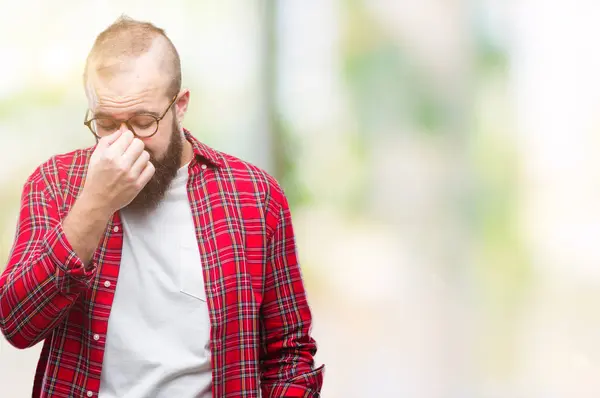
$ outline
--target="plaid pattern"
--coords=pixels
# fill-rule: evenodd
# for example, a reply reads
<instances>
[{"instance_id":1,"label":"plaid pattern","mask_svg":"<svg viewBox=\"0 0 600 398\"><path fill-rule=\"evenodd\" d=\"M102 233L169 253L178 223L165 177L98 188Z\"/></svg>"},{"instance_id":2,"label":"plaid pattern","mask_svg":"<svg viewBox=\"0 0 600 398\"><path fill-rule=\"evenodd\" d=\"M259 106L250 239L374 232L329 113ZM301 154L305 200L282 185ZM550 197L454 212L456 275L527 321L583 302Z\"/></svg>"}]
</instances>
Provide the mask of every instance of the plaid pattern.
<instances>
[{"instance_id":1,"label":"plaid pattern","mask_svg":"<svg viewBox=\"0 0 600 398\"><path fill-rule=\"evenodd\" d=\"M315 341L310 337L311 313L306 298L298 262L289 209L284 193L274 179L259 169L245 162L207 147L185 131L186 137L193 145L195 156L191 163L188 190L200 251L211 325L213 397L260 397L287 397L319 397L323 376L323 366L314 369ZM0 326L8 341L16 347L25 348L44 341L34 383L33 397L94 397L98 395L108 321L118 276L123 238L122 224L118 212L112 218L87 270L66 239L61 223L79 194L93 147L53 157L36 169L24 186L16 236L7 267L0 278Z\"/></svg>"}]
</instances>

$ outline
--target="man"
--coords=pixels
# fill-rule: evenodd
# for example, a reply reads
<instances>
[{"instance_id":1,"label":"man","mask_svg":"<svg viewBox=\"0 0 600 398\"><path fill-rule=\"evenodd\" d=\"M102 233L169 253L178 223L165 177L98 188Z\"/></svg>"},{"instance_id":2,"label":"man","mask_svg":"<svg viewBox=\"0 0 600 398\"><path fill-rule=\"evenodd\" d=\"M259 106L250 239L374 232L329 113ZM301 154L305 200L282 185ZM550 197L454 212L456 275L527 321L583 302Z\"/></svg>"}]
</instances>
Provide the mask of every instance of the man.
<instances>
[{"instance_id":1,"label":"man","mask_svg":"<svg viewBox=\"0 0 600 398\"><path fill-rule=\"evenodd\" d=\"M181 126L191 93L181 89L180 56L163 31L153 25L122 17L97 37L85 67L85 86L90 108L84 121L98 141L94 147L52 157L36 169L25 183L16 235L7 266L0 279L0 328L10 343L23 349L44 341L34 383L33 397L129 397L319 397L324 367L314 368L315 341L310 337L311 317L299 268L289 209L283 191L274 179L256 167L202 144Z\"/></svg>"}]
</instances>

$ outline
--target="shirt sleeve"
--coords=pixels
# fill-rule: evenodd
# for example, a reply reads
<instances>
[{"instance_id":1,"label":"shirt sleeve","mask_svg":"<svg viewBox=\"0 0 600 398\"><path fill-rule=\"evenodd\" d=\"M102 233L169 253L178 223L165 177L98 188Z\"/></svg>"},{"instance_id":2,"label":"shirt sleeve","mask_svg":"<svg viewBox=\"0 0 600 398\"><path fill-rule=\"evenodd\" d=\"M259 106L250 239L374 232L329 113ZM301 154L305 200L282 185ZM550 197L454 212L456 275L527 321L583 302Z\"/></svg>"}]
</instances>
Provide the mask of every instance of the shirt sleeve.
<instances>
[{"instance_id":1,"label":"shirt sleeve","mask_svg":"<svg viewBox=\"0 0 600 398\"><path fill-rule=\"evenodd\" d=\"M45 338L64 317L83 290L89 288L96 272L96 264L90 264L86 267L77 256L65 235L55 199L41 181L39 168L28 180L23 189L15 238L6 268L0 277L0 329L10 343L19 348L26 348L34 345Z\"/></svg>"},{"instance_id":2,"label":"shirt sleeve","mask_svg":"<svg viewBox=\"0 0 600 398\"><path fill-rule=\"evenodd\" d=\"M289 208L285 196L281 193L278 201L280 205L275 214L276 226L268 245L266 278L261 320L262 332L262 376L261 383L263 397L297 397L314 398L319 397L323 381L324 366L314 369L314 358L317 350L316 342L310 335L312 319L299 266L294 235Z\"/></svg>"}]
</instances>

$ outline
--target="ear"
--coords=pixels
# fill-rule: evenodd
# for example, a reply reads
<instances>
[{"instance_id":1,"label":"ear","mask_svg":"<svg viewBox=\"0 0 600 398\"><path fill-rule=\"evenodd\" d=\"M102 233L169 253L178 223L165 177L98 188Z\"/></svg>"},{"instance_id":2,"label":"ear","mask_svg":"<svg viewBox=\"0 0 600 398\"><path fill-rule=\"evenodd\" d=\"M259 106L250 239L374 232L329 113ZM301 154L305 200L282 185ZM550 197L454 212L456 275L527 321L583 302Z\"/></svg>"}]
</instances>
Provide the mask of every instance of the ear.
<instances>
[{"instance_id":1,"label":"ear","mask_svg":"<svg viewBox=\"0 0 600 398\"><path fill-rule=\"evenodd\" d=\"M175 103L176 115L176 119L181 126L183 119L188 107L190 97L190 93L189 89L181 89L183 90L179 93L179 97Z\"/></svg>"}]
</instances>

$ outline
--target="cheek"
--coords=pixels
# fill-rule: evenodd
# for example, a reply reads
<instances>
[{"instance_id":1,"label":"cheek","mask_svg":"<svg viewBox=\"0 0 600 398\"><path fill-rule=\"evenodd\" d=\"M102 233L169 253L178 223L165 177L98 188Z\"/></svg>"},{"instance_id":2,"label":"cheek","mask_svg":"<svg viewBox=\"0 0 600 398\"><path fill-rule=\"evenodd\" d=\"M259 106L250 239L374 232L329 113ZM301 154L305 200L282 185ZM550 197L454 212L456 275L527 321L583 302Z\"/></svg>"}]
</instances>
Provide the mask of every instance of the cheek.
<instances>
[{"instance_id":1,"label":"cheek","mask_svg":"<svg viewBox=\"0 0 600 398\"><path fill-rule=\"evenodd\" d=\"M145 147L146 151L148 151L152 158L159 159L163 156L167 149L169 144L170 133L163 131L160 130L152 137L148 139L144 140Z\"/></svg>"}]
</instances>

